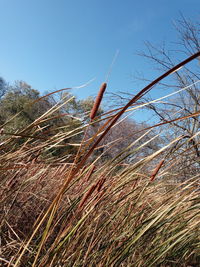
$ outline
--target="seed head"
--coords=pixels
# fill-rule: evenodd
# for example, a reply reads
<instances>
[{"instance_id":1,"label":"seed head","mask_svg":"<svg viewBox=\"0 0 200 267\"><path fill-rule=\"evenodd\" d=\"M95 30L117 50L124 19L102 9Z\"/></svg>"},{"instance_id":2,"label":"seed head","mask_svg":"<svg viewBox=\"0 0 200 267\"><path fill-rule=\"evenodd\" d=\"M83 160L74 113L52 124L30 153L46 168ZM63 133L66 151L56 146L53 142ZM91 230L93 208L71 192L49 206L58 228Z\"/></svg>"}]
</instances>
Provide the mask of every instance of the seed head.
<instances>
[{"instance_id":1,"label":"seed head","mask_svg":"<svg viewBox=\"0 0 200 267\"><path fill-rule=\"evenodd\" d=\"M90 114L90 118L92 121L95 117L98 110L103 97L103 95L106 89L107 85L107 83L103 83L100 88L99 92L97 96L94 104Z\"/></svg>"}]
</instances>

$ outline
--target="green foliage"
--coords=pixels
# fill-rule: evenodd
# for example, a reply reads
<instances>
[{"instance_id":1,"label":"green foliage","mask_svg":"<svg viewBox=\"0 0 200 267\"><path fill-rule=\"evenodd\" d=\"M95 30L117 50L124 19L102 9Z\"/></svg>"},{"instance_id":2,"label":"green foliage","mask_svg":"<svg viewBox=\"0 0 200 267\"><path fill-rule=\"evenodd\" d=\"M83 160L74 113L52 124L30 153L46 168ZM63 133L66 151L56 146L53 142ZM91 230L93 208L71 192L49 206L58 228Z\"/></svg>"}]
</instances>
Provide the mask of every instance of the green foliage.
<instances>
[{"instance_id":1,"label":"green foliage","mask_svg":"<svg viewBox=\"0 0 200 267\"><path fill-rule=\"evenodd\" d=\"M42 157L47 158L51 155L53 158L62 157L73 158L78 148L83 136L83 132L82 127L89 122L89 113L95 101L91 98L83 100L77 100L70 92L66 92L58 96L56 101L50 94L42 98L39 92L23 81L18 81L13 86L9 86L8 89L4 95L0 100L0 124L4 132L4 138L7 134L11 136L22 134L28 136L34 133L34 137L40 139L40 137L50 139L54 136L60 137L58 143L54 146L49 146L49 148L42 152ZM19 143L26 142L27 138L20 138L14 147L17 148ZM98 113L102 113L102 110Z\"/></svg>"},{"instance_id":2,"label":"green foliage","mask_svg":"<svg viewBox=\"0 0 200 267\"><path fill-rule=\"evenodd\" d=\"M27 126L49 109L51 105L50 102L44 101L46 102L39 102L33 105L33 101L37 100L39 97L39 93L37 90L33 89L29 85L25 83L20 81L15 84L15 86L9 87L5 95L0 101L0 123L5 124L9 119L14 118L5 126L5 130L10 132L14 132Z\"/></svg>"}]
</instances>

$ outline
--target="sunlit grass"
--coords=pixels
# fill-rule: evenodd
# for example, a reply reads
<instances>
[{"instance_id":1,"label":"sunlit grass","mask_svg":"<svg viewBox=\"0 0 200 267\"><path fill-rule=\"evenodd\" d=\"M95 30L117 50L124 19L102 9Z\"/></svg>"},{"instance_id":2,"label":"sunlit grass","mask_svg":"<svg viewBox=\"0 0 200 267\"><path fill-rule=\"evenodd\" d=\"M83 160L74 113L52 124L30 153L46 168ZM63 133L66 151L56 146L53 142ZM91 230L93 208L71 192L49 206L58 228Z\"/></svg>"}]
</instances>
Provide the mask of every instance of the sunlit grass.
<instances>
[{"instance_id":1,"label":"sunlit grass","mask_svg":"<svg viewBox=\"0 0 200 267\"><path fill-rule=\"evenodd\" d=\"M64 103L58 103L29 126L12 134L3 133L2 138L0 160L1 186L1 253L0 260L3 266L151 266L198 266L200 259L200 238L199 234L200 220L199 174L192 174L183 181L177 177L176 167L182 159L192 151L192 147L188 148L182 147L181 153L177 154L179 141L188 142L182 135L171 139L170 143L160 146L150 155L139 158L135 162L124 163L126 159L135 156L137 152L146 147L153 140L159 140L159 134L153 136L141 144L141 140L148 134L147 129L132 143L112 159L102 160L103 154L117 144L118 140L113 140L101 155L94 154L103 139L122 117L127 110L159 81L190 61L186 60L170 70L141 91L123 108L112 113L107 112L102 121L93 114L91 121L84 125L68 131L63 131L58 127L51 136L44 135L41 124L55 118L54 114ZM49 152L54 148L59 147L64 139L82 134L83 138L79 143L71 144L77 147L77 153L70 158L65 154L55 159ZM88 139L86 134L89 128L100 122L99 128L93 136ZM197 116L200 112L195 112L192 116ZM183 120L188 117L177 118ZM192 56L190 60L196 57Z\"/></svg>"}]
</instances>

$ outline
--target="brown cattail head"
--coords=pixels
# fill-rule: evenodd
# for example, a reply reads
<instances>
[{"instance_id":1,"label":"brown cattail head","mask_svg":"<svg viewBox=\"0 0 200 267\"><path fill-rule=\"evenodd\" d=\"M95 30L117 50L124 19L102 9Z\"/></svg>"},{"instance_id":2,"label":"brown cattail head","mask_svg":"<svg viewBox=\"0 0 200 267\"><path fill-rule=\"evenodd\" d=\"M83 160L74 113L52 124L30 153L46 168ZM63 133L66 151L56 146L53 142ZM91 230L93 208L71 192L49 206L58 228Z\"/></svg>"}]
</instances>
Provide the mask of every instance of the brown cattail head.
<instances>
[{"instance_id":1,"label":"brown cattail head","mask_svg":"<svg viewBox=\"0 0 200 267\"><path fill-rule=\"evenodd\" d=\"M97 96L94 104L90 114L90 118L92 121L95 117L98 110L103 97L103 95L106 89L107 85L107 83L103 83L100 88L99 92Z\"/></svg>"},{"instance_id":2,"label":"brown cattail head","mask_svg":"<svg viewBox=\"0 0 200 267\"><path fill-rule=\"evenodd\" d=\"M96 168L94 164L89 171L86 176L86 180L88 183L89 180Z\"/></svg>"},{"instance_id":3,"label":"brown cattail head","mask_svg":"<svg viewBox=\"0 0 200 267\"><path fill-rule=\"evenodd\" d=\"M154 181L155 178L158 173L164 162L164 159L162 159L154 170L150 177L150 181Z\"/></svg>"},{"instance_id":4,"label":"brown cattail head","mask_svg":"<svg viewBox=\"0 0 200 267\"><path fill-rule=\"evenodd\" d=\"M92 185L90 188L85 194L81 200L79 204L78 209L81 209L82 208L84 204L92 194L95 190L98 185L98 181L97 183Z\"/></svg>"},{"instance_id":5,"label":"brown cattail head","mask_svg":"<svg viewBox=\"0 0 200 267\"><path fill-rule=\"evenodd\" d=\"M106 178L104 177L100 179L98 183L97 191L100 192L100 191L106 180Z\"/></svg>"}]
</instances>

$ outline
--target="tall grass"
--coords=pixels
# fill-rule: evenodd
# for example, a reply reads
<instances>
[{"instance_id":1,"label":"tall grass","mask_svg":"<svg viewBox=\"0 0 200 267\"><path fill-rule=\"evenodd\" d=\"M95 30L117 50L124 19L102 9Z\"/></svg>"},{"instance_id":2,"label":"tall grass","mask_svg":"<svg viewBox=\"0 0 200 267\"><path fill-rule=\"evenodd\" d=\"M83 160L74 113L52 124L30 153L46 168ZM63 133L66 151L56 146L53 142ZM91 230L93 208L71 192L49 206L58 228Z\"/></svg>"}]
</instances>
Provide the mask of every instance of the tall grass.
<instances>
[{"instance_id":1,"label":"tall grass","mask_svg":"<svg viewBox=\"0 0 200 267\"><path fill-rule=\"evenodd\" d=\"M86 131L102 119L94 118L102 97L101 92L90 115L91 119L89 124L72 131L55 131L55 134L47 138L39 134L38 125L51 119L54 112L60 108L63 103L58 103L50 110L35 121L32 125L9 136L2 132L3 139L1 145L0 163L1 187L1 254L0 259L2 266L153 266L199 266L200 260L200 239L199 232L200 220L199 176L198 172L189 176L182 183L178 180L174 167L179 161L179 157L171 161L176 145L185 136L179 136L150 155L139 159L136 163L124 164L124 160L149 144L152 140L145 141L142 145L138 143L148 133L144 131L138 139L114 158L106 161L101 161L101 155L93 157L94 153L111 128L116 124L128 109L157 83L193 59L200 55L199 52L176 66L143 89L124 107L112 113L106 113L101 125L94 136L87 140L85 135L74 158L74 162L67 162L67 155L55 161L48 157L48 151L53 147L58 146L66 138ZM40 155L46 151L47 160L39 161ZM188 154L188 149L183 149L180 158ZM115 144L114 139L112 144L106 149L111 149ZM104 83L100 91L107 89ZM198 116L199 111L189 116ZM183 120L186 118L178 118L176 120ZM17 151L14 147L18 144ZM153 139L160 137L155 135Z\"/></svg>"}]
</instances>

